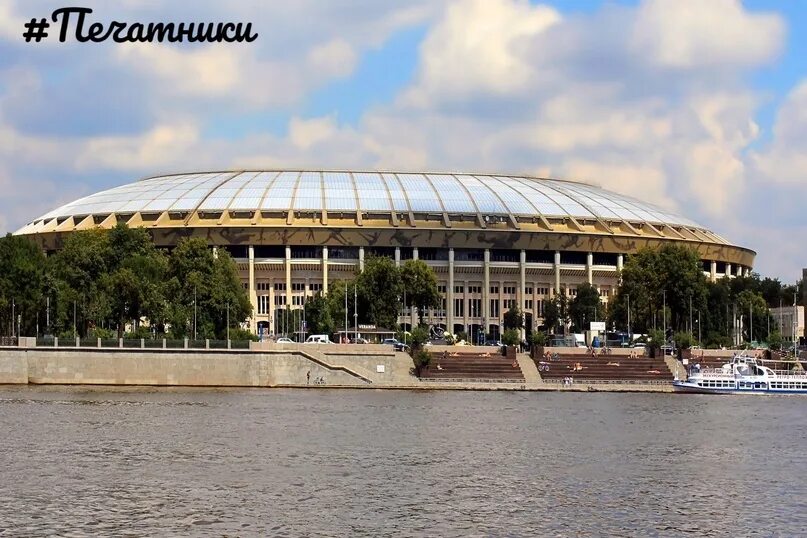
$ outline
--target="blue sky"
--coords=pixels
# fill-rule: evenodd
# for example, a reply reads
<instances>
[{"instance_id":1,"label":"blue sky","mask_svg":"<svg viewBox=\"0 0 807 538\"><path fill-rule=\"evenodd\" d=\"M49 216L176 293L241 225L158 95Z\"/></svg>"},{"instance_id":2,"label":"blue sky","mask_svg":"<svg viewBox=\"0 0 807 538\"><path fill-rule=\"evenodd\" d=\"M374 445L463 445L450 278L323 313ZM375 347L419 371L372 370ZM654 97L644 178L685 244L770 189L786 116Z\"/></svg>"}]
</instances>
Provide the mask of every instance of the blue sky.
<instances>
[{"instance_id":1,"label":"blue sky","mask_svg":"<svg viewBox=\"0 0 807 538\"><path fill-rule=\"evenodd\" d=\"M43 0L0 0L0 232L12 231L60 203L151 174L211 168L275 166L315 166L520 172L584 180L679 211L736 243L758 251L756 270L789 282L798 278L807 257L790 243L807 232L802 201L807 193L807 40L807 4L791 1L684 0L528 2L524 0L301 1L285 4L246 0L229 2L87 1L98 21L251 21L261 37L253 44L203 45L36 43L25 43L20 36L24 21L45 16L64 4Z\"/></svg>"}]
</instances>

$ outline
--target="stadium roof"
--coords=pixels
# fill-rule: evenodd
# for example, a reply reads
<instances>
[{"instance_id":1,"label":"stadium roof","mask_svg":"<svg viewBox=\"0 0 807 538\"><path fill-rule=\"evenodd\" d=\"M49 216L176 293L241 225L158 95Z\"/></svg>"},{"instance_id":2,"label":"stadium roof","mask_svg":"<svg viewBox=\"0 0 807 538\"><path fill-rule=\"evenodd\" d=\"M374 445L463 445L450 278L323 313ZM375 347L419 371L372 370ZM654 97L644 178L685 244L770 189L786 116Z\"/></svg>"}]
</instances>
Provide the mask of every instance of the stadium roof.
<instances>
[{"instance_id":1,"label":"stadium roof","mask_svg":"<svg viewBox=\"0 0 807 538\"><path fill-rule=\"evenodd\" d=\"M704 228L683 216L636 199L583 183L521 176L441 173L421 173L269 170L194 173L153 177L93 194L62 206L34 220L31 224L62 218L95 215L177 212L324 212L465 214L484 217L497 216L520 216L554 218L597 219Z\"/></svg>"}]
</instances>

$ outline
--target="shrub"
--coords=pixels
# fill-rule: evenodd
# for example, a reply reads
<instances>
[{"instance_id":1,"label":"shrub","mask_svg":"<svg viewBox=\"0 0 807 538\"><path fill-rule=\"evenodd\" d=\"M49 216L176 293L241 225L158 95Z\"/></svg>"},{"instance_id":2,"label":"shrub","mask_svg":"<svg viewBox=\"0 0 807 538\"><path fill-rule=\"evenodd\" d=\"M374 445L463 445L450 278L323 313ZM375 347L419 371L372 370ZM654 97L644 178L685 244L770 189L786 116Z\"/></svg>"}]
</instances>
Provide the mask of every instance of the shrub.
<instances>
[{"instance_id":1,"label":"shrub","mask_svg":"<svg viewBox=\"0 0 807 538\"><path fill-rule=\"evenodd\" d=\"M532 333L530 340L531 345L536 346L545 346L547 341L547 337L545 332L540 331L536 331Z\"/></svg>"},{"instance_id":2,"label":"shrub","mask_svg":"<svg viewBox=\"0 0 807 538\"><path fill-rule=\"evenodd\" d=\"M778 331L772 331L768 337L767 340L768 345L771 350L777 351L781 349L783 343L783 339L781 335Z\"/></svg>"},{"instance_id":3,"label":"shrub","mask_svg":"<svg viewBox=\"0 0 807 538\"><path fill-rule=\"evenodd\" d=\"M518 330L514 329L509 329L504 332L502 339L502 343L507 346L517 346L520 342L520 334Z\"/></svg>"},{"instance_id":4,"label":"shrub","mask_svg":"<svg viewBox=\"0 0 807 538\"><path fill-rule=\"evenodd\" d=\"M252 333L251 331L240 328L230 329L230 341L258 341L258 336ZM226 332L225 337L226 339Z\"/></svg>"},{"instance_id":5,"label":"shrub","mask_svg":"<svg viewBox=\"0 0 807 538\"><path fill-rule=\"evenodd\" d=\"M656 347L660 347L665 344L666 339L664 331L660 330L649 330L647 337L652 346Z\"/></svg>"},{"instance_id":6,"label":"shrub","mask_svg":"<svg viewBox=\"0 0 807 538\"><path fill-rule=\"evenodd\" d=\"M431 361L431 356L428 352L423 349L419 349L418 351L414 352L413 357L413 363L414 361L416 375L420 375L422 369L428 367Z\"/></svg>"},{"instance_id":7,"label":"shrub","mask_svg":"<svg viewBox=\"0 0 807 538\"><path fill-rule=\"evenodd\" d=\"M92 329L88 333L88 338L112 339L116 337L116 333L110 329L97 327Z\"/></svg>"},{"instance_id":8,"label":"shrub","mask_svg":"<svg viewBox=\"0 0 807 538\"><path fill-rule=\"evenodd\" d=\"M429 339L429 333L427 327L420 326L413 329L409 335L408 342L411 347L412 352L414 358L414 353L422 348L423 344L425 344Z\"/></svg>"},{"instance_id":9,"label":"shrub","mask_svg":"<svg viewBox=\"0 0 807 538\"><path fill-rule=\"evenodd\" d=\"M691 334L687 332L679 332L674 335L674 340L678 348L683 349L687 349L692 347L693 343L693 339Z\"/></svg>"}]
</instances>

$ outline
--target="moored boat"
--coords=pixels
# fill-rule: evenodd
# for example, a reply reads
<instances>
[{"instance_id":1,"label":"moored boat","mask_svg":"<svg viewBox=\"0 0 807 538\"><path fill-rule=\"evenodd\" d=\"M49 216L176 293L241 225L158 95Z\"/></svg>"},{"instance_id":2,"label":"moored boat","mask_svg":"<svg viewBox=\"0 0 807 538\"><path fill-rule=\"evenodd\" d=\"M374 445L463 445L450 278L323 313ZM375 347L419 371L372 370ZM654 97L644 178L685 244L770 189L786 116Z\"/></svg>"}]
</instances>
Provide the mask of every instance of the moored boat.
<instances>
[{"instance_id":1,"label":"moored boat","mask_svg":"<svg viewBox=\"0 0 807 538\"><path fill-rule=\"evenodd\" d=\"M762 360L754 357L744 356L737 356L720 368L700 368L696 365L691 368L685 381L675 380L673 386L675 391L682 392L723 394L807 394L807 373L801 371L775 370L762 364Z\"/></svg>"}]
</instances>

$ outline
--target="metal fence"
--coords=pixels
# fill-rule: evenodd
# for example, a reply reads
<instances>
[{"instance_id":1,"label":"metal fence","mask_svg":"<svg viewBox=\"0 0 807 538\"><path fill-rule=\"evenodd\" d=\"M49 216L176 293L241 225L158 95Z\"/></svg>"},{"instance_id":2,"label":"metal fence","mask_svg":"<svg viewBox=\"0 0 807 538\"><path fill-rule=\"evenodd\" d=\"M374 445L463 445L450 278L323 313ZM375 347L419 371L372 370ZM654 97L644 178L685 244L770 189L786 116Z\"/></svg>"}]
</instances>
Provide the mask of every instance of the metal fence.
<instances>
[{"instance_id":1,"label":"metal fence","mask_svg":"<svg viewBox=\"0 0 807 538\"><path fill-rule=\"evenodd\" d=\"M245 340L233 341L222 340L158 339L120 339L76 338L59 338L49 336L36 338L36 346L48 348L75 348L98 349L147 349L151 350L164 349L176 350L180 349L199 350L244 350L249 349L249 341ZM9 337L1 337L0 346L17 346L17 340Z\"/></svg>"},{"instance_id":2,"label":"metal fence","mask_svg":"<svg viewBox=\"0 0 807 538\"><path fill-rule=\"evenodd\" d=\"M9 347L16 347L18 341L17 337L5 336L0 336L0 347L4 346Z\"/></svg>"}]
</instances>

